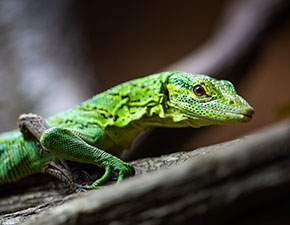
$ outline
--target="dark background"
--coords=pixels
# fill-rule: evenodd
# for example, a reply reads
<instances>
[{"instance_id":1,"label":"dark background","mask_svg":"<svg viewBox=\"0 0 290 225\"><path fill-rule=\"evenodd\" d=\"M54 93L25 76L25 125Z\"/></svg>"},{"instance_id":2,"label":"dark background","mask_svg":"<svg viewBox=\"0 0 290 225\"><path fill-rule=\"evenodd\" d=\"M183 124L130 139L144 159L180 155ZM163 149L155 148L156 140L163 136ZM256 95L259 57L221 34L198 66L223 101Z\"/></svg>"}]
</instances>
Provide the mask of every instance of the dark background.
<instances>
[{"instance_id":1,"label":"dark background","mask_svg":"<svg viewBox=\"0 0 290 225\"><path fill-rule=\"evenodd\" d=\"M33 112L47 117L71 107L90 97L95 94L121 82L165 70L171 64L181 59L204 44L220 26L219 18L223 15L225 6L232 1L221 0L205 1L200 0L190 1L84 1L38 1L27 0L15 3L8 1L0 1L0 131L5 131L16 128L16 123L18 115L25 112ZM206 129L199 129L187 140L182 142L175 151L188 150L201 146L220 142L244 135L264 126L289 116L290 112L290 74L289 70L290 42L290 18L284 18L263 36L254 57L248 56L254 60L249 69L234 83L238 91L256 110L252 123L229 126L213 126ZM202 73L204 71L187 71Z\"/></svg>"}]
</instances>

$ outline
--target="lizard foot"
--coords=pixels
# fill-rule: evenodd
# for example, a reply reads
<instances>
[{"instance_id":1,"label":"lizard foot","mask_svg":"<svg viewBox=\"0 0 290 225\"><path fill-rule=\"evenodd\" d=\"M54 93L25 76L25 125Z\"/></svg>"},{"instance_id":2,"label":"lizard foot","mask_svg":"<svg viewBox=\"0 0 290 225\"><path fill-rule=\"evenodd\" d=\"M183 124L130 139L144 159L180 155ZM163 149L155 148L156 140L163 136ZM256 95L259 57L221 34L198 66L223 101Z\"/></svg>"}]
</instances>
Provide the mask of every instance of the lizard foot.
<instances>
[{"instance_id":1,"label":"lizard foot","mask_svg":"<svg viewBox=\"0 0 290 225\"><path fill-rule=\"evenodd\" d=\"M105 167L105 172L103 176L97 180L91 185L87 185L82 188L91 189L101 188L104 186L100 186L104 183L109 180L111 175L112 171L116 171L118 174L118 178L117 183L121 182L123 180L128 177L132 176L135 174L135 170L133 166L127 163L120 160L115 162L110 166Z\"/></svg>"},{"instance_id":2,"label":"lizard foot","mask_svg":"<svg viewBox=\"0 0 290 225\"><path fill-rule=\"evenodd\" d=\"M130 164L122 161L122 164L118 166L116 166L118 167L113 169L118 172L118 178L117 183L121 182L123 180L128 177L133 176L135 175L135 171L134 167Z\"/></svg>"},{"instance_id":3,"label":"lizard foot","mask_svg":"<svg viewBox=\"0 0 290 225\"><path fill-rule=\"evenodd\" d=\"M79 188L79 192L85 192L90 189L100 189L105 188L105 186L97 186L93 188L90 186L92 185L86 185L76 184L76 187Z\"/></svg>"}]
</instances>

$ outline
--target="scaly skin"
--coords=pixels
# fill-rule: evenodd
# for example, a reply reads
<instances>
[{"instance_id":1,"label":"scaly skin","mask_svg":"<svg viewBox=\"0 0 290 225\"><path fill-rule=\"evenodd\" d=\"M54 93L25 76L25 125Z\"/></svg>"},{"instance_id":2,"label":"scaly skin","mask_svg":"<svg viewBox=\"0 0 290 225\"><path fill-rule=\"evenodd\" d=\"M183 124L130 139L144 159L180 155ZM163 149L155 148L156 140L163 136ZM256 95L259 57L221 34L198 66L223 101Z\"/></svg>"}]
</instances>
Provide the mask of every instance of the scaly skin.
<instances>
[{"instance_id":1,"label":"scaly skin","mask_svg":"<svg viewBox=\"0 0 290 225\"><path fill-rule=\"evenodd\" d=\"M119 176L118 181L134 174L134 168L129 164L122 161L118 158L123 149L128 148L135 137L142 131L150 126L173 127L197 127L215 124L232 124L250 121L254 112L253 108L241 97L237 94L232 84L224 80L219 80L203 75L195 75L182 72L163 72L123 83L97 95L71 110L59 114L48 119L47 122L50 127L41 135L40 144L49 151L40 156L40 150L35 140L25 140L19 130L12 131L0 135L0 184L12 182L29 175L40 172L47 162L51 161L58 162L58 158L84 163L94 164L106 170L103 177L85 188L89 189L96 188L104 183L110 176L112 170L118 171Z\"/></svg>"}]
</instances>

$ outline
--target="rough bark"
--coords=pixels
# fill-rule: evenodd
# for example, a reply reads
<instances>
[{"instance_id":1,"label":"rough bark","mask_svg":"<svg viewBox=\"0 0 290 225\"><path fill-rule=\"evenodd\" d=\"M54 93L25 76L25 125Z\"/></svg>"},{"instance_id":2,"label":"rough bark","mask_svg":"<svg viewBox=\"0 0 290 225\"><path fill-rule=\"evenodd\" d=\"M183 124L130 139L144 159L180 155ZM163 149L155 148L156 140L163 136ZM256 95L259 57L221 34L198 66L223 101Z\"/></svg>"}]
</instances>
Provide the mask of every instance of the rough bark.
<instances>
[{"instance_id":1,"label":"rough bark","mask_svg":"<svg viewBox=\"0 0 290 225\"><path fill-rule=\"evenodd\" d=\"M138 175L148 173L127 180L117 185L113 185L103 189L69 195L22 211L5 215L1 219L4 224L27 220L24 224L107 224L115 222L119 224L185 224L190 222L196 224L252 224L259 222L265 224L273 224L278 218L282 221L278 224L287 224L290 197L288 189L290 185L290 121L289 120L248 136L232 141L197 149L191 152L183 152L156 158L139 160L132 162Z\"/></svg>"}]
</instances>

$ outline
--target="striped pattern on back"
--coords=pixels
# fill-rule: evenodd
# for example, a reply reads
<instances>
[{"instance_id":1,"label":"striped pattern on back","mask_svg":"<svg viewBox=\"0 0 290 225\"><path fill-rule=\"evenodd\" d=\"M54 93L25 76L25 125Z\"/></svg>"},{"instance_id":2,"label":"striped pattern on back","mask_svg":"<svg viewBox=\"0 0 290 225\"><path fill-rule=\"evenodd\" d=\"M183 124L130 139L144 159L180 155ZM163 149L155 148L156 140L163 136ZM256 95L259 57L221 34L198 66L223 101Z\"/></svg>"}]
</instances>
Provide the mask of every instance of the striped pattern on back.
<instances>
[{"instance_id":1,"label":"striped pattern on back","mask_svg":"<svg viewBox=\"0 0 290 225\"><path fill-rule=\"evenodd\" d=\"M24 140L20 131L16 130L7 132L0 135L0 184L8 183L13 182L23 177L40 172L45 163L51 160L55 158L48 153L44 153L42 158L39 154L40 150L36 145L35 141L31 140Z\"/></svg>"}]
</instances>

